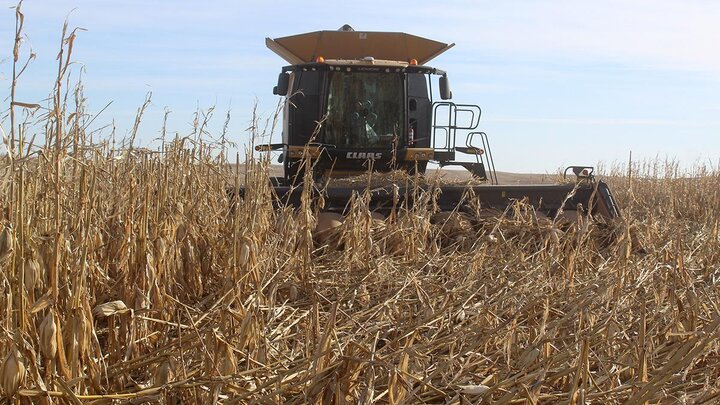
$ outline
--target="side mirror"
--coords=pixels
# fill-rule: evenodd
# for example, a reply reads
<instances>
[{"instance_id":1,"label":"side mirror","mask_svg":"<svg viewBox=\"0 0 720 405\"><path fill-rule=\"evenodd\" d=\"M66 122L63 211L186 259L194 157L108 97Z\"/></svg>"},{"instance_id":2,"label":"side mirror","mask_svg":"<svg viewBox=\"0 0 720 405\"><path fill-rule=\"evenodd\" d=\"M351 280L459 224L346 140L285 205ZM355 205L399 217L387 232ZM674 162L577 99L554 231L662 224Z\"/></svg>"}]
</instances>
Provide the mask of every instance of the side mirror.
<instances>
[{"instance_id":1,"label":"side mirror","mask_svg":"<svg viewBox=\"0 0 720 405\"><path fill-rule=\"evenodd\" d=\"M287 94L289 86L289 81L290 75L284 72L279 74L278 79L277 85L273 89L273 95L279 95L284 96Z\"/></svg>"},{"instance_id":2,"label":"side mirror","mask_svg":"<svg viewBox=\"0 0 720 405\"><path fill-rule=\"evenodd\" d=\"M452 93L450 89L449 82L449 81L446 75L444 75L439 78L439 86L440 96L442 100L448 100L452 98Z\"/></svg>"}]
</instances>

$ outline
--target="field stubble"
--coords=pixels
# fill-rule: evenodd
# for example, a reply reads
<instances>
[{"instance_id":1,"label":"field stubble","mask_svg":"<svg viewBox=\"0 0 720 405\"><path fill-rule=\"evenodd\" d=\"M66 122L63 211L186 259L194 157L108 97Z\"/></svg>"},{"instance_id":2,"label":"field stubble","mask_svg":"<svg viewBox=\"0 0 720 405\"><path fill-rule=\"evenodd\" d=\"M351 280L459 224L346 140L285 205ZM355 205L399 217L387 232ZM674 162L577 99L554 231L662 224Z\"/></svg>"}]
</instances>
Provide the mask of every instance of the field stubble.
<instances>
[{"instance_id":1,"label":"field stubble","mask_svg":"<svg viewBox=\"0 0 720 405\"><path fill-rule=\"evenodd\" d=\"M664 399L713 402L719 392L718 373L718 173L708 172L693 177L609 178L624 213L623 225L612 227L588 221L560 225L537 215L521 203L501 218L457 213L438 221L431 204L397 212L391 220L376 221L359 195L337 233L319 243L315 231L317 207L310 204L297 210L273 210L267 182L267 162L251 162L245 174L234 171L199 144L178 140L164 144L163 154L92 147L44 149L39 158L21 158L6 166L2 182L4 217L0 242L3 282L3 392L35 398L47 395L107 401L111 398L143 400L181 398L203 402L215 397L244 402L436 402L484 399L502 403L547 401L638 402ZM244 182L252 191L231 211L226 185ZM647 252L632 252L628 227L634 228Z\"/></svg>"}]
</instances>

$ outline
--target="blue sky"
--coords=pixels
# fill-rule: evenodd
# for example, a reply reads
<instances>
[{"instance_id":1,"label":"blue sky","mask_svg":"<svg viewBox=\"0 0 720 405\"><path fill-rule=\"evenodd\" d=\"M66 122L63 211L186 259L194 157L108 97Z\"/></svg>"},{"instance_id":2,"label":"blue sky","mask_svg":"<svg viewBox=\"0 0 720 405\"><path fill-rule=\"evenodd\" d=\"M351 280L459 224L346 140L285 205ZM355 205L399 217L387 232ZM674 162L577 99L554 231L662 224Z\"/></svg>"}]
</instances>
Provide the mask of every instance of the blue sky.
<instances>
[{"instance_id":1,"label":"blue sky","mask_svg":"<svg viewBox=\"0 0 720 405\"><path fill-rule=\"evenodd\" d=\"M219 135L228 108L231 114L230 133L232 140L244 144L254 102L265 117L273 112L279 98L270 94L283 60L264 47L264 39L323 29L336 29L346 23L361 31L403 31L457 45L430 63L449 72L455 101L479 104L483 109L482 129L489 134L498 170L521 172L553 172L563 165L625 162L631 150L635 159L674 158L689 166L698 163L717 165L720 160L720 54L717 43L720 38L720 2L695 0L581 1L451 1L443 2L399 1L328 2L150 1L29 0L23 4L27 42L22 46L26 55L31 47L38 57L19 82L18 100L37 103L48 95L53 85L58 45L63 22L69 14L69 26L88 29L78 34L73 56L84 68L83 79L90 112L97 112L110 101L114 103L92 124L96 129L114 120L120 137L130 131L135 113L149 90L154 94L140 129L139 142L147 146L158 136L165 108L171 109L168 130L184 135L190 132L195 108L217 107L210 130ZM14 19L13 2L0 0L0 95L3 100L9 95Z\"/></svg>"}]
</instances>

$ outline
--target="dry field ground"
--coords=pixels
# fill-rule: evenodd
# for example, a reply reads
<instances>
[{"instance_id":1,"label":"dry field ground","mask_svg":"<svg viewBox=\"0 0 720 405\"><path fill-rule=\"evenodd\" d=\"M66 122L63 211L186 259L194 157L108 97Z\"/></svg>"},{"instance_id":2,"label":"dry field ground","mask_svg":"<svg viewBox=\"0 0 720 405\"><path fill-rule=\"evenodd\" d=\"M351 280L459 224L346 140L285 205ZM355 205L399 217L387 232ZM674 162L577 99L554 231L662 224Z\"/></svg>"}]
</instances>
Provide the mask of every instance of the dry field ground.
<instances>
[{"instance_id":1,"label":"dry field ground","mask_svg":"<svg viewBox=\"0 0 720 405\"><path fill-rule=\"evenodd\" d=\"M614 223L586 220L564 225L540 218L520 203L504 217L453 217L446 223L434 223L431 204L401 211L392 221L374 221L361 195L354 201L343 225L331 239L314 236L318 207L309 203L299 209L272 210L267 163L255 162L243 173L225 161L215 145L202 143L203 123L188 137L165 142L159 153L92 143L86 129L93 118L83 111L82 86L68 88L65 82L73 36L67 31L51 110L17 102L3 128L11 153L0 162L0 384L4 402L124 404L151 403L405 403L632 403L718 403L720 397L720 172L713 167L679 171L674 163L653 162L605 171L624 216ZM250 190L242 201L229 201L226 185L244 183ZM633 248L631 234L643 242L644 249Z\"/></svg>"}]
</instances>

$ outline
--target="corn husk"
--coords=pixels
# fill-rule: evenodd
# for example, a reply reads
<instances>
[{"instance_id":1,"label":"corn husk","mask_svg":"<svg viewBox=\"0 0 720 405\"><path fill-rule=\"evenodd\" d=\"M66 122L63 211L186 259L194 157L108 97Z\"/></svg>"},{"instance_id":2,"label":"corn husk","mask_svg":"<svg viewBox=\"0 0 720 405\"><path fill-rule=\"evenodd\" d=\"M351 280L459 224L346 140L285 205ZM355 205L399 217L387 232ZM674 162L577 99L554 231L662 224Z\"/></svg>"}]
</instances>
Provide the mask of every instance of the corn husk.
<instances>
[{"instance_id":1,"label":"corn husk","mask_svg":"<svg viewBox=\"0 0 720 405\"><path fill-rule=\"evenodd\" d=\"M3 392L6 397L13 397L25 377L26 370L24 362L18 350L15 346L11 346L10 350L3 361L2 365L0 379L2 383Z\"/></svg>"},{"instance_id":2,"label":"corn husk","mask_svg":"<svg viewBox=\"0 0 720 405\"><path fill-rule=\"evenodd\" d=\"M113 315L126 313L130 311L122 300L113 301L98 305L94 308L92 312L94 316L99 317L107 317Z\"/></svg>"},{"instance_id":3,"label":"corn husk","mask_svg":"<svg viewBox=\"0 0 720 405\"><path fill-rule=\"evenodd\" d=\"M36 287L41 286L42 277L41 268L39 261L35 258L31 258L25 262L24 269L24 279L25 287L27 291L33 291Z\"/></svg>"},{"instance_id":4,"label":"corn husk","mask_svg":"<svg viewBox=\"0 0 720 405\"><path fill-rule=\"evenodd\" d=\"M56 321L55 313L50 309L45 317L39 327L39 339L41 352L46 359L52 359L55 357L57 349L57 337L58 327Z\"/></svg>"},{"instance_id":5,"label":"corn husk","mask_svg":"<svg viewBox=\"0 0 720 405\"><path fill-rule=\"evenodd\" d=\"M8 225L0 225L3 228L0 231L0 261L4 260L8 256L13 252L14 248L14 239L13 232L12 228Z\"/></svg>"}]
</instances>

